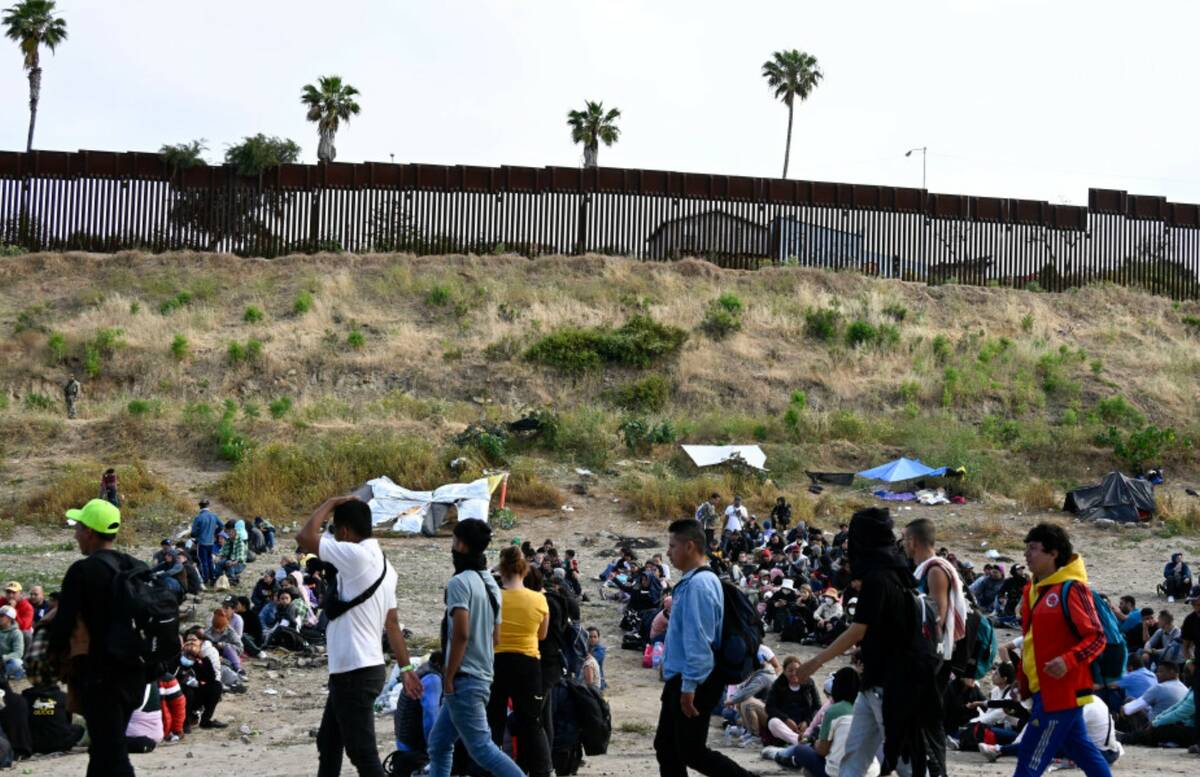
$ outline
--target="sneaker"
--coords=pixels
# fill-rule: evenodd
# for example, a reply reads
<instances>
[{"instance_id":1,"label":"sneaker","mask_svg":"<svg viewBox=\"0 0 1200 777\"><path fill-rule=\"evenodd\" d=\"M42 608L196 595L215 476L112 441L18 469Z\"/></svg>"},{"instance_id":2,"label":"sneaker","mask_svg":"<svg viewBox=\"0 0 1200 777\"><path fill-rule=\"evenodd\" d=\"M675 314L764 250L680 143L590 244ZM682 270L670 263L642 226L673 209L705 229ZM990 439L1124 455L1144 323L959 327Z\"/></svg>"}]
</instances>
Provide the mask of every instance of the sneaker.
<instances>
[{"instance_id":1,"label":"sneaker","mask_svg":"<svg viewBox=\"0 0 1200 777\"><path fill-rule=\"evenodd\" d=\"M1174 603L1175 601L1175 597L1173 596L1168 596L1167 598L1167 602L1170 603Z\"/></svg>"},{"instance_id":2,"label":"sneaker","mask_svg":"<svg viewBox=\"0 0 1200 777\"><path fill-rule=\"evenodd\" d=\"M946 735L946 744L948 748L956 751L960 749L960 743L958 739L950 735Z\"/></svg>"},{"instance_id":3,"label":"sneaker","mask_svg":"<svg viewBox=\"0 0 1200 777\"><path fill-rule=\"evenodd\" d=\"M756 747L762 744L760 737L750 733L746 733L741 739L737 745L743 749Z\"/></svg>"},{"instance_id":4,"label":"sneaker","mask_svg":"<svg viewBox=\"0 0 1200 777\"><path fill-rule=\"evenodd\" d=\"M775 760L778 755L782 752L784 748L769 746L763 748L760 753L762 758L768 760Z\"/></svg>"},{"instance_id":5,"label":"sneaker","mask_svg":"<svg viewBox=\"0 0 1200 777\"><path fill-rule=\"evenodd\" d=\"M222 729L227 728L228 724L214 719L206 721L202 721L198 726L202 729Z\"/></svg>"},{"instance_id":6,"label":"sneaker","mask_svg":"<svg viewBox=\"0 0 1200 777\"><path fill-rule=\"evenodd\" d=\"M744 736L747 732L743 727L736 725L730 725L724 729L724 734L727 739L736 737L739 738Z\"/></svg>"},{"instance_id":7,"label":"sneaker","mask_svg":"<svg viewBox=\"0 0 1200 777\"><path fill-rule=\"evenodd\" d=\"M978 744L978 751L990 762L996 762L1000 756L1000 748L998 745L983 743Z\"/></svg>"},{"instance_id":8,"label":"sneaker","mask_svg":"<svg viewBox=\"0 0 1200 777\"><path fill-rule=\"evenodd\" d=\"M181 737L177 734L172 732L164 739L164 743L170 744L175 743L181 741Z\"/></svg>"}]
</instances>

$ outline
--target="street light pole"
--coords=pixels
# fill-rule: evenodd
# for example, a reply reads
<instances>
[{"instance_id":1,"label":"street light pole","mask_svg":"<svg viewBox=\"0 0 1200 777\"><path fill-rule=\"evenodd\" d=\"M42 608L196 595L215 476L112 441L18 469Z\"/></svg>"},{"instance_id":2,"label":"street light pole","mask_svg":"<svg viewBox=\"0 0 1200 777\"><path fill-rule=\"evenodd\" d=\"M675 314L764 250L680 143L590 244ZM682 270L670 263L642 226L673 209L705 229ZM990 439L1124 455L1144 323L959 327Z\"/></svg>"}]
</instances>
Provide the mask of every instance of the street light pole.
<instances>
[{"instance_id":1,"label":"street light pole","mask_svg":"<svg viewBox=\"0 0 1200 777\"><path fill-rule=\"evenodd\" d=\"M908 150L905 154L905 157L910 157L914 151L920 151L922 154L922 189L927 189L926 180L927 156L927 147L919 147Z\"/></svg>"}]
</instances>

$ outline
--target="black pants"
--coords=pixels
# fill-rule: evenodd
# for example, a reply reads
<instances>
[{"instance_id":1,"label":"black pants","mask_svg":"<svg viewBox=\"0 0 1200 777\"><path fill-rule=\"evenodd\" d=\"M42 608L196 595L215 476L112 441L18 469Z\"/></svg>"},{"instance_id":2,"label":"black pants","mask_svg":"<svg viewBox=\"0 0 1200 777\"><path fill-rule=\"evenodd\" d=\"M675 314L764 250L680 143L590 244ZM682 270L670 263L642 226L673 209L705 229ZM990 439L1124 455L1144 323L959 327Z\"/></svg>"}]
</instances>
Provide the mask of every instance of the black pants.
<instances>
[{"instance_id":1,"label":"black pants","mask_svg":"<svg viewBox=\"0 0 1200 777\"><path fill-rule=\"evenodd\" d=\"M220 681L211 681L195 687L183 686L186 703L187 722L189 726L192 720L198 717L201 722L211 721L222 696L222 687Z\"/></svg>"},{"instance_id":2,"label":"black pants","mask_svg":"<svg viewBox=\"0 0 1200 777\"><path fill-rule=\"evenodd\" d=\"M654 744L661 777L687 777L688 767L708 777L754 777L752 773L743 768L723 754L710 749L707 744L711 713L720 698L723 686L717 677L711 676L695 690L694 705L700 714L694 718L685 717L680 707L682 677L676 676L667 682L661 696L661 709Z\"/></svg>"},{"instance_id":3,"label":"black pants","mask_svg":"<svg viewBox=\"0 0 1200 777\"><path fill-rule=\"evenodd\" d=\"M81 685L81 701L90 741L87 777L134 777L135 772L130 761L126 743L125 732L132 714L141 704L140 689L135 700L129 683L116 683L88 678Z\"/></svg>"},{"instance_id":4,"label":"black pants","mask_svg":"<svg viewBox=\"0 0 1200 777\"><path fill-rule=\"evenodd\" d=\"M317 737L319 757L318 777L338 777L342 772L343 750L361 777L386 777L379 758L376 742L373 705L385 682L386 672L383 664L329 675L329 693Z\"/></svg>"},{"instance_id":5,"label":"black pants","mask_svg":"<svg viewBox=\"0 0 1200 777\"><path fill-rule=\"evenodd\" d=\"M1178 724L1171 724L1163 726L1147 728L1141 731L1128 735L1125 740L1126 744L1157 747L1166 743L1171 742L1183 747L1187 747L1197 742L1195 727Z\"/></svg>"},{"instance_id":6,"label":"black pants","mask_svg":"<svg viewBox=\"0 0 1200 777\"><path fill-rule=\"evenodd\" d=\"M544 699L541 664L539 659L516 653L500 653L495 655L493 684L487 706L487 718L493 741L502 748L507 717L507 703L511 698L514 718L514 735L517 741L517 764L531 777L549 777L552 768L548 743L542 720Z\"/></svg>"}]
</instances>

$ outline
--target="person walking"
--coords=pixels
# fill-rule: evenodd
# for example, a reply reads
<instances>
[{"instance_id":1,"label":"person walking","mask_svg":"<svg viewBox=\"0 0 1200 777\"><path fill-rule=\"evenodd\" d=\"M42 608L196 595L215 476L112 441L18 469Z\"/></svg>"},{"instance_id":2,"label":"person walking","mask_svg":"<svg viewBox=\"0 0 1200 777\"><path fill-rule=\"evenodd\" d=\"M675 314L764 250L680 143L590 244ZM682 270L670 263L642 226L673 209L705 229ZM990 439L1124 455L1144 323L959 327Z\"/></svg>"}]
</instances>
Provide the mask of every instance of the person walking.
<instances>
[{"instance_id":1,"label":"person walking","mask_svg":"<svg viewBox=\"0 0 1200 777\"><path fill-rule=\"evenodd\" d=\"M119 572L144 567L141 562L112 548L121 524L120 510L105 500L93 499L82 508L65 511L69 525L75 526L74 538L84 558L72 563L62 581L57 611L48 624L49 649L55 654L69 655L69 685L73 696L79 699L89 735L87 777L134 777L126 744L125 731L133 712L142 705L146 679L143 668L116 661L106 648L114 620L114 579Z\"/></svg>"},{"instance_id":2,"label":"person walking","mask_svg":"<svg viewBox=\"0 0 1200 777\"><path fill-rule=\"evenodd\" d=\"M1081 709L1093 699L1093 678L1089 664L1103 652L1107 641L1096 611L1083 559L1075 553L1066 530L1056 525L1042 522L1031 529L1025 537L1025 558L1032 577L1022 594L1020 609L1024 639L1019 679L1023 698L1032 695L1032 709L1025 736L1021 740L1014 777L1035 777L1044 773L1052 759L1061 753L1072 760L1088 777L1107 777L1111 774L1108 762L1089 737ZM1064 584L1071 582L1064 599Z\"/></svg>"},{"instance_id":3,"label":"person walking","mask_svg":"<svg viewBox=\"0 0 1200 777\"><path fill-rule=\"evenodd\" d=\"M501 623L501 595L494 579L487 572L488 566L485 551L491 540L491 530L486 522L467 518L456 523L451 549L455 572L446 588L446 607L441 629L444 658L443 704L428 738L431 777L449 777L455 743L461 739L467 752L477 765L495 777L524 777L523 772L493 741L486 717L486 707L494 674L493 669L494 643L499 641L499 627Z\"/></svg>"},{"instance_id":4,"label":"person walking","mask_svg":"<svg viewBox=\"0 0 1200 777\"><path fill-rule=\"evenodd\" d=\"M708 499L700 503L695 512L695 519L700 522L706 536L706 549L714 538L715 534L715 524L718 518L717 507L721 496L715 492L710 495Z\"/></svg>"},{"instance_id":5,"label":"person walking","mask_svg":"<svg viewBox=\"0 0 1200 777\"><path fill-rule=\"evenodd\" d=\"M545 695L540 659L539 641L546 638L550 623L549 605L544 593L525 588L524 577L531 571L519 547L510 545L501 551L499 567L503 587L501 603L502 618L495 647L494 678L486 711L493 741L501 747L508 720L508 707L511 699L515 733L518 743L518 765L532 777L549 777L552 768L549 746L541 718Z\"/></svg>"},{"instance_id":6,"label":"person walking","mask_svg":"<svg viewBox=\"0 0 1200 777\"><path fill-rule=\"evenodd\" d=\"M323 605L327 617L326 640L330 688L316 740L319 756L318 777L336 777L341 774L344 751L361 777L385 777L376 747L373 704L387 679L380 636L385 634L399 665L405 692L412 698L419 698L423 688L413 669L398 618L396 596L397 576L372 533L371 511L367 504L352 496L330 498L316 509L296 537L298 547L336 569L336 589L332 582ZM332 522L324 535L321 528L332 515Z\"/></svg>"},{"instance_id":7,"label":"person walking","mask_svg":"<svg viewBox=\"0 0 1200 777\"><path fill-rule=\"evenodd\" d=\"M118 478L114 468L107 468L103 474L100 483L100 489L99 498L104 499L108 501L119 508L120 504L118 490Z\"/></svg>"},{"instance_id":8,"label":"person walking","mask_svg":"<svg viewBox=\"0 0 1200 777\"><path fill-rule=\"evenodd\" d=\"M706 537L701 523L693 519L680 519L669 525L668 559L681 574L673 594L672 614L667 628L663 669L664 684L654 746L661 777L687 777L688 767L710 777L750 777L751 773L723 754L710 749L707 744L710 714L720 701L724 684L715 669L714 648L720 640L724 610L723 590L717 575L708 567L706 559Z\"/></svg>"},{"instance_id":9,"label":"person walking","mask_svg":"<svg viewBox=\"0 0 1200 777\"><path fill-rule=\"evenodd\" d=\"M73 373L63 387L64 399L67 411L68 419L75 419L77 414L77 409L76 407L81 388L80 384Z\"/></svg>"},{"instance_id":10,"label":"person walking","mask_svg":"<svg viewBox=\"0 0 1200 777\"><path fill-rule=\"evenodd\" d=\"M216 578L214 562L214 548L217 532L221 530L222 525L217 515L208 509L210 502L202 499L199 503L200 511L193 520L191 531L191 537L196 541L197 549L197 562L201 577L205 585L212 585Z\"/></svg>"}]
</instances>

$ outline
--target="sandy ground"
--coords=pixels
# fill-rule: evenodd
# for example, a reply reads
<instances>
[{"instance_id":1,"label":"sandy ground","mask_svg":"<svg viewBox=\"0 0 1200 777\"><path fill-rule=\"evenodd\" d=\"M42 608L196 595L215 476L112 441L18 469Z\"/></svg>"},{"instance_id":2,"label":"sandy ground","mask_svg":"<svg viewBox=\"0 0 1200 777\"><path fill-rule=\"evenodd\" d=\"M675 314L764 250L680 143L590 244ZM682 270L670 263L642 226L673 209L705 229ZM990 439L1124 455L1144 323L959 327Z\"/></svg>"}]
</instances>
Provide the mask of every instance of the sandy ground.
<instances>
[{"instance_id":1,"label":"sandy ground","mask_svg":"<svg viewBox=\"0 0 1200 777\"><path fill-rule=\"evenodd\" d=\"M182 776L224 774L252 777L316 774L316 749L310 733L318 725L326 694L324 668L297 668L294 659L283 658L278 667L251 666L247 694L225 696L217 717L232 724L226 731L197 731L182 743L161 747L152 754L133 756L139 774L174 773ZM597 601L592 583L592 602L583 605L584 622L601 628L610 649L606 667L615 730L608 755L589 758L580 775L640 775L657 773L652 746L660 686L655 672L640 667L640 654L619 650L618 606ZM1164 538L1145 528L1104 531L1075 524L1073 532L1096 586L1112 594L1132 592L1140 601L1162 606L1152 595L1162 564L1177 547L1193 559L1200 555L1200 542ZM601 488L593 489L594 497L574 497L575 513L525 516L513 531L501 533L499 544L517 536L537 543L550 536L562 547L577 548L584 571L593 576L605 563L600 553L612 547L614 534L651 537L663 542L662 527L630 520ZM417 643L432 644L441 612L442 589L450 573L448 538L386 539L389 556L400 572L400 608L402 621L415 632ZM984 542L1009 556L1019 557L1019 533L1034 522L1035 516L971 507L900 509L898 524L922 514L936 518L946 546L982 566ZM0 579L57 576L76 555L60 544L70 538L18 530L0 546ZM1195 774L1200 760L1181 751L1132 748L1114 769L1124 774ZM22 762L13 773L49 777L71 777L86 773L86 753L77 752ZM1010 775L1014 763L988 764L976 753L951 753L952 775ZM760 758L757 749L728 748L715 726L709 740L757 774L791 774ZM376 727L381 755L391 751L391 719L380 718ZM767 639L780 654L810 655L816 650ZM273 558L257 561L243 579L253 580L256 572L277 561ZM215 595L204 596L199 612L215 603ZM355 773L347 761L343 775ZM1171 605L1180 617L1184 606ZM249 726L249 736L238 730Z\"/></svg>"}]
</instances>

